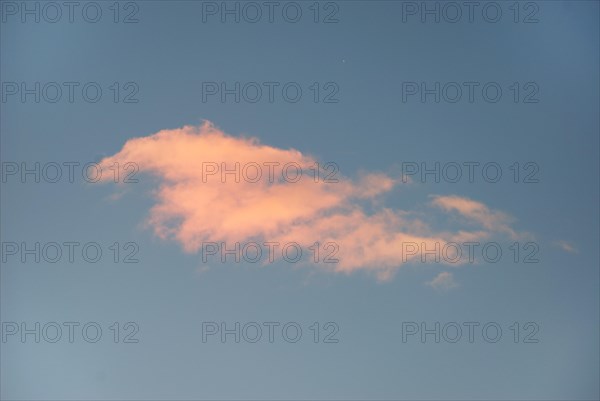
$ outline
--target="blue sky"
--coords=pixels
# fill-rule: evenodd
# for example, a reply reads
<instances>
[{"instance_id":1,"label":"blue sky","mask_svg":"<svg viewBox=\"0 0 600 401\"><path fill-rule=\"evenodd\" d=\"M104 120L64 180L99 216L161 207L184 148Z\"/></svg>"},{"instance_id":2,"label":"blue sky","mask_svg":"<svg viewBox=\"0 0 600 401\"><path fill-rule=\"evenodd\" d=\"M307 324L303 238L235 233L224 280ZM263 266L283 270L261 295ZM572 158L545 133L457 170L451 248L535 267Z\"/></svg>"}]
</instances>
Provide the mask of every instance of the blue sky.
<instances>
[{"instance_id":1,"label":"blue sky","mask_svg":"<svg viewBox=\"0 0 600 401\"><path fill-rule=\"evenodd\" d=\"M0 34L2 95L0 127L3 174L15 163L100 163L107 159L140 163L136 184L88 183L80 177L55 183L7 174L1 185L2 267L0 271L0 308L3 334L16 324L59 322L64 336L56 343L11 334L1 345L1 398L11 399L599 399L599 116L599 3L590 1L520 3L518 24L509 3L498 3L503 15L497 23L487 22L476 8L473 23L464 17L455 24L406 14L408 1L344 1L319 4L319 22L315 24L313 2L297 2L303 13L298 23L288 23L276 9L273 21L239 22L204 14L210 1L122 1L117 24L110 2L98 2L103 14L98 23L87 22L76 9L72 24L65 17L55 23L22 17L3 1ZM224 135L263 161L260 150L238 141L249 136L285 153L294 148L319 163L336 162L342 182L325 188L342 199L326 216L347 216L347 208L364 212L352 235L386 210L428 225L427 238L455 238L449 233L485 231L510 256L510 243L537 243L539 263L513 263L508 256L499 263L449 264L412 262L394 265L390 275L377 275L382 264L395 262L362 242L373 257L360 264L332 268L323 264L275 262L262 264L205 262L176 225L175 234L161 238L150 221L164 188L189 182L164 178L174 167L151 162L184 160L167 141L158 153L124 153L125 143L168 129L173 142L186 136L175 129L199 125L208 120ZM411 184L398 184L405 163L463 162L497 163L504 169L501 181L490 184L477 174L473 183L413 179ZM274 342L221 341L218 335L202 342L203 322L225 322L228 328L253 322L297 323L304 332L296 344L277 337ZM75 262L37 263L9 254L6 243L66 242L99 243L105 253L98 263L89 263L76 254ZM218 95L203 99L206 83L296 83L304 90L299 102L289 102L277 91L273 102L221 101ZM491 103L476 89L473 103L464 96L457 103L402 95L407 82L427 85L473 82L498 85L504 91L499 102ZM234 192L222 192L217 182L219 201L193 227L215 241L234 238L241 221L229 232L223 231L223 205L259 196L254 187L230 186ZM479 322L474 343L463 336L457 343L415 335L402 342L408 321L420 324ZM34 88L35 84L78 82L73 103L64 96L55 103L10 93L14 85ZM68 341L63 322L96 323L104 330L100 342ZM363 192L362 176L394 179L397 184L372 199L356 199L341 187ZM514 182L510 165L536 163L538 183ZM465 198L485 207L477 212L434 206L435 199ZM335 322L337 343L313 342L314 322L326 333L325 323ZM480 327L492 322L502 327L502 338L494 343L482 339ZM97 103L87 102L79 89L92 81L104 90ZM303 206L311 210L325 198L311 185ZM319 220L301 219L300 228L319 237ZM137 324L136 343L123 343L126 322ZM137 243L136 263L122 263L128 242ZM356 256L354 243L339 241L346 261ZM391 223L385 234L417 233ZM287 212L299 207L290 183ZM321 101L332 88L338 88L335 104ZM185 222L197 215L193 211L174 215ZM120 322L119 343L113 342L114 322ZM264 242L274 235L266 230L254 233ZM121 250L116 264L110 246L116 242ZM522 341L536 326L535 342ZM536 103L522 102L534 88ZM192 184L192 190L201 197L206 188ZM517 343L513 339L515 321L521 327ZM315 81L320 91L318 103L313 100ZM338 23L322 23L330 12ZM138 23L122 22L130 12ZM134 90L135 103L122 102ZM531 12L537 23L522 23ZM115 83L119 86L118 103L113 101ZM519 88L518 103L513 99L515 81ZM518 236L506 235L505 224ZM276 210L261 220L268 224Z\"/></svg>"}]
</instances>

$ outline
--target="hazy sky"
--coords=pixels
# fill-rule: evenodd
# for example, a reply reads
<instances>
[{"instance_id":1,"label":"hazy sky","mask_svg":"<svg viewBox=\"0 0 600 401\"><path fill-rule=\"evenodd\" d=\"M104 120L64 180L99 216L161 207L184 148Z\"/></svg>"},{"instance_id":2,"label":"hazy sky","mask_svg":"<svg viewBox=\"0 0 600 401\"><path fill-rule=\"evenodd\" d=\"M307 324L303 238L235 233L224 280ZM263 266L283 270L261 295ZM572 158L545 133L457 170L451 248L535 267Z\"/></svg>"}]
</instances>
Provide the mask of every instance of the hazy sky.
<instances>
[{"instance_id":1,"label":"hazy sky","mask_svg":"<svg viewBox=\"0 0 600 401\"><path fill-rule=\"evenodd\" d=\"M599 335L599 3L595 1L479 2L326 1L268 2L142 1L62 3L0 1L1 160L0 391L1 399L386 399L452 400L457 399L599 399Z\"/></svg>"}]
</instances>

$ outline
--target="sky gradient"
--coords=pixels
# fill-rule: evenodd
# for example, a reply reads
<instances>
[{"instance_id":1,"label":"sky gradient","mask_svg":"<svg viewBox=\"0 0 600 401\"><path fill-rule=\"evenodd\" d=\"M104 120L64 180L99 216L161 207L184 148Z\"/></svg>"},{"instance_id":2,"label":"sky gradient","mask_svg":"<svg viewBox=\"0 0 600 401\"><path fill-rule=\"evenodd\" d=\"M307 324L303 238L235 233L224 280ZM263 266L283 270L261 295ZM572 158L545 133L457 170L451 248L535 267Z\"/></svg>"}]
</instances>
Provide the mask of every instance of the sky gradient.
<instances>
[{"instance_id":1,"label":"sky gradient","mask_svg":"<svg viewBox=\"0 0 600 401\"><path fill-rule=\"evenodd\" d=\"M591 1L483 2L471 14L463 7L459 19L446 3L385 1L280 2L270 17L263 5L260 19L246 3L185 1L98 2L55 17L55 9L40 7L39 23L16 2L1 1L0 37L1 268L0 273L0 399L29 399L294 399L453 400L457 399L592 400L600 398L599 155L599 2ZM237 261L231 251L236 245L248 251ZM271 261L265 243L279 243ZM471 262L466 243L479 242ZM462 256L455 258L450 244L461 244ZM96 343L89 339L99 326L103 333ZM56 325L62 327L62 337L53 343ZM69 342L69 322L73 322L74 340ZM280 250L287 244L295 244L288 255ZM238 173L221 174L239 163ZM263 253L255 262L256 243ZM253 343L258 325L263 335ZM296 262L296 245L304 252Z\"/></svg>"}]
</instances>

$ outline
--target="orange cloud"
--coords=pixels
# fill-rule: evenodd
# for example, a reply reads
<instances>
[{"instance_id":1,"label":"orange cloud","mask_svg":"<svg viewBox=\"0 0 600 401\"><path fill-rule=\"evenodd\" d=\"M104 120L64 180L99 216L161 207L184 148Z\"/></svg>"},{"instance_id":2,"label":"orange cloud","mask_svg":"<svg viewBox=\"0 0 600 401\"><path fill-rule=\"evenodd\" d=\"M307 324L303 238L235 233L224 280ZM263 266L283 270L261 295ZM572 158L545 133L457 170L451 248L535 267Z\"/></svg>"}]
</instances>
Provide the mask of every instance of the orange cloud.
<instances>
[{"instance_id":1,"label":"orange cloud","mask_svg":"<svg viewBox=\"0 0 600 401\"><path fill-rule=\"evenodd\" d=\"M489 231L499 231L516 235L508 225L505 214L492 211L481 203L455 196L434 198L433 204L447 211L456 211L480 224L485 230L446 232L436 232L410 212L377 207L368 215L363 204L392 190L400 181L384 174L365 174L356 181L336 174L335 182L328 182L332 171L318 167L317 160L294 149L280 149L261 144L257 139L232 137L208 122L198 127L188 126L177 129L163 130L151 136L129 139L118 153L102 160L101 165L107 168L115 163L136 162L141 172L157 177L156 204L151 208L148 223L159 237L178 241L187 252L199 252L203 243L223 241L229 243L253 241L295 242L306 248L318 241L322 243L333 242L339 245L338 263L324 266L338 272L371 271L381 279L387 279L402 265L421 256L421 252L405 252L404 243L420 243L431 249L438 243L483 239L490 235ZM315 181L315 170L320 172Z\"/></svg>"},{"instance_id":2,"label":"orange cloud","mask_svg":"<svg viewBox=\"0 0 600 401\"><path fill-rule=\"evenodd\" d=\"M521 236L515 232L509 225L514 220L509 216L502 212L492 210L482 203L469 199L452 195L454 196L434 196L432 204L446 211L455 211L467 219L480 224L485 228L491 231L500 232L507 234L513 239L517 239Z\"/></svg>"}]
</instances>

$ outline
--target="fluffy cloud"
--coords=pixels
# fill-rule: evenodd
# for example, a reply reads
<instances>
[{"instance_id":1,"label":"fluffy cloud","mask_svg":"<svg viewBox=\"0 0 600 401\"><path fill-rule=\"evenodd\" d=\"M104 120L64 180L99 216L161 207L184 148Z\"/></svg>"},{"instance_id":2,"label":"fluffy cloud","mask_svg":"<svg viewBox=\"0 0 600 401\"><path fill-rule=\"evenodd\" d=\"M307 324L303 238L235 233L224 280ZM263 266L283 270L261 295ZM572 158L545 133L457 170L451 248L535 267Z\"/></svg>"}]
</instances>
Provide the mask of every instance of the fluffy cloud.
<instances>
[{"instance_id":1,"label":"fluffy cloud","mask_svg":"<svg viewBox=\"0 0 600 401\"><path fill-rule=\"evenodd\" d=\"M490 209L481 203L456 196L435 197L431 205L447 212L457 212L479 225L477 229L452 232L435 231L411 212L373 206L374 212L366 213L366 204L393 189L400 181L383 174L365 174L355 181L335 173L333 166L318 166L317 160L294 149L280 149L261 144L257 139L234 137L226 134L207 121L199 127L187 126L178 129L164 130L149 136L129 139L118 153L102 160L101 164L107 168L115 163L136 162L142 173L153 175L157 179L156 203L150 210L148 222L158 237L179 241L186 252L199 252L205 242L222 242L231 243L252 241L295 242L307 248L317 241L321 243L333 242L339 245L338 263L324 266L338 272L371 271L383 280L389 278L398 267L421 256L420 252L402 252L405 243L419 243L430 249L438 243L484 240L496 231L513 236L517 235L509 226L510 219L504 214Z\"/></svg>"}]
</instances>

